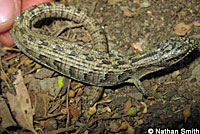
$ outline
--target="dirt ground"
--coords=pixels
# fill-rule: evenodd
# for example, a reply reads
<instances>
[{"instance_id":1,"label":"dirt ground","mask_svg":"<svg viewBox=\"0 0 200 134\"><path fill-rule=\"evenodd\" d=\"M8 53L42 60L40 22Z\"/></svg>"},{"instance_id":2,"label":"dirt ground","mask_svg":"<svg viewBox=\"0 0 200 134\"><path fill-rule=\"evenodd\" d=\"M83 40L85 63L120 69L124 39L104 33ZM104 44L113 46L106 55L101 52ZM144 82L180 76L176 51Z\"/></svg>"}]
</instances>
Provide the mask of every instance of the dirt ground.
<instances>
[{"instance_id":1,"label":"dirt ground","mask_svg":"<svg viewBox=\"0 0 200 134\"><path fill-rule=\"evenodd\" d=\"M145 89L155 92L154 96L143 97L133 84L124 84L105 89L100 99L91 107L91 100L95 100L98 96L101 89L98 87L88 85L71 80L40 65L29 59L19 51L14 48L11 50L2 51L1 68L1 88L0 92L1 100L0 111L5 104L5 106L9 106L7 114L0 112L1 122L0 132L6 134L15 131L22 133L29 133L35 130L39 133L78 133L109 134L113 133L122 134L126 133L135 134L148 133L148 128L159 129L179 130L182 128L191 130L192 129L200 128L200 63L199 50L194 51L179 63L167 69L156 72L142 78ZM73 0L70 4L85 11L91 16L97 19L97 20L104 30L107 38L110 51L114 50L126 56L154 47L159 42L174 36L188 36L200 34L200 0L108 0ZM20 119L13 110L8 96L8 92L15 94L13 83L17 77L19 68L22 72L23 80L28 92L25 96L30 96L31 103L33 110L33 122L34 130L23 126L19 122L28 122L25 115ZM67 38L81 42L88 42L81 44L91 45L91 39L87 34L87 30L82 27L77 27L70 29L71 34ZM65 21L56 20L51 26L42 28L50 29L50 34L54 31L58 31L60 26L66 25ZM14 122L18 122L18 126L14 123L11 125L5 125L5 117L12 119L15 117ZM66 30L61 36L66 39L69 30ZM19 110L26 106L20 106ZM6 101L3 106L2 101ZM30 114L28 117L32 118ZM8 113L13 115L7 115Z\"/></svg>"}]
</instances>

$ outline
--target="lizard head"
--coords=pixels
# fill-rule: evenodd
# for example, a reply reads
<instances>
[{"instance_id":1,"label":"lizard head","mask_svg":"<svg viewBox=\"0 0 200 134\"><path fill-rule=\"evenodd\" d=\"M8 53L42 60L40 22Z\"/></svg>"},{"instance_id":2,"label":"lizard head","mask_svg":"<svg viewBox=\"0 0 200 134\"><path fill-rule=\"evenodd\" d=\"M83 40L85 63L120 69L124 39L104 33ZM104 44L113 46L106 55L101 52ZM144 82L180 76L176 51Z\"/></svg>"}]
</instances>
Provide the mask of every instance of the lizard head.
<instances>
[{"instance_id":1,"label":"lizard head","mask_svg":"<svg viewBox=\"0 0 200 134\"><path fill-rule=\"evenodd\" d=\"M159 70L165 68L174 64L178 62L188 55L190 53L198 46L199 42L199 40L195 38L179 37L173 37L175 38L171 38L160 43L155 47L151 49L138 54L138 55L135 56L130 58L131 65L133 66L137 66L143 68L152 67L159 68L161 68L156 70Z\"/></svg>"},{"instance_id":2,"label":"lizard head","mask_svg":"<svg viewBox=\"0 0 200 134\"><path fill-rule=\"evenodd\" d=\"M175 37L177 38L170 38L170 39L160 43L157 49L157 50L161 52L160 54L159 52L160 62L157 64L160 64L162 66L169 66L174 64L178 62L188 55L189 54L198 46L199 42L200 41L194 38L178 37L179 38Z\"/></svg>"}]
</instances>

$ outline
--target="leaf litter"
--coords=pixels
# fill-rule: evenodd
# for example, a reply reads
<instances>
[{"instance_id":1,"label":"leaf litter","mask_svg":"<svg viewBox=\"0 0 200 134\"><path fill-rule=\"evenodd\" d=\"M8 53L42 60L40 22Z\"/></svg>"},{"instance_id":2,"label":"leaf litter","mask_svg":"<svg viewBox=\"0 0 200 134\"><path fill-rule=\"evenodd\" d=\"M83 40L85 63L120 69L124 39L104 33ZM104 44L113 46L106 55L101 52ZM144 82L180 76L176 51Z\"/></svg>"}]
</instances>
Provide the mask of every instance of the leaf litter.
<instances>
[{"instance_id":1,"label":"leaf litter","mask_svg":"<svg viewBox=\"0 0 200 134\"><path fill-rule=\"evenodd\" d=\"M66 98L67 94L63 94L54 98L47 92L53 88L47 86L50 84L47 82L44 90L34 90L34 86L30 91L29 83L26 83L31 97L31 101L35 110L36 119L33 121L39 123L36 125L37 131L42 131L46 125L38 125L43 123L41 120L48 122L54 122L59 123L56 121L62 122L61 125L65 124L66 119L71 121L72 127L65 126L54 131L51 131L51 133L57 132L72 131L88 133L91 132L96 133L98 129L105 132L134 133L136 132L133 130L140 128L144 130L148 124L153 126L157 120L153 117L161 117L162 113L158 113L161 106L161 111L168 110L167 107L170 108L171 104L170 97L167 96L166 104L159 104L159 100L153 98L149 98L143 103L141 99L134 97L125 101L118 99L122 96L126 98L128 93L132 94L136 92L132 87L127 90L127 88L123 88L114 92L109 89L106 92L108 97L111 101L100 103L97 102L93 107L89 108L87 105L87 97L83 93L88 86L74 82L71 86L73 92L68 101ZM199 22L191 22L186 20L177 20L175 22L168 16L161 14L162 12L159 8L161 5L166 6L165 3L155 1L141 0L133 0L133 6L130 1L127 5L125 0L109 0L108 4L102 3L106 1L100 1L96 2L91 15L93 15L97 18L100 17L99 21L105 28L108 36L114 37L114 41L118 41L117 39L124 41L132 42L131 47L142 51L144 44L150 45L152 42L150 41L157 42L153 36L157 37L162 39L163 36L170 34L168 29L166 27L174 28L174 31L170 29L172 31L176 34L185 35L189 33L192 25L198 26ZM37 74L39 69L36 66L32 61L24 61L26 57L25 55L20 61L21 63L19 67L27 74ZM187 107L182 111L185 121L189 121L192 116L192 111L193 105L187 109ZM158 85L154 92L160 92L162 87L162 91L173 91L172 84L164 87L158 84L155 85ZM44 80L47 78L57 77L59 74L53 72L50 76L48 72L38 77L38 81ZM152 90L152 87L154 87L155 83L163 83L162 78L159 82L155 77L156 80L152 79L147 81L151 81L149 85L148 89ZM73 28L68 31L67 39L70 38ZM170 114L161 120L167 122L170 116ZM119 36L113 36L111 31L115 31L113 33L118 33ZM173 14L173 5L170 8L170 13ZM116 18L120 18L120 28ZM179 97L179 93L172 92L173 96L175 94ZM62 27L57 34L61 33L64 27ZM9 65L13 65L17 62L12 61ZM9 73L14 73L13 66ZM117 98L118 102L113 100L113 96ZM27 70L26 66L30 67L33 70ZM128 35L120 31L128 31ZM88 39L80 38L80 42ZM140 43L140 39L145 42L138 45ZM16 55L10 55L8 59L13 57ZM65 105L69 100L69 107ZM76 128L73 128L73 124L77 124ZM45 120L49 118L54 120L52 121ZM184 102L181 95L180 101ZM34 83L35 87L40 84ZM77 29L75 33L80 34ZM132 103L138 101L139 99L140 103ZM156 105L151 106L154 101ZM83 5L88 2L83 1ZM151 16L147 14L151 11ZM72 39L72 41L77 41L77 39ZM71 116L65 115L70 113ZM171 3L177 4L175 1ZM100 14L98 9L100 6ZM156 25L160 23L160 27ZM89 31L85 30L85 34ZM127 93L123 89L129 91ZM108 14L108 19L105 18ZM117 126L121 126L120 128L115 127ZM147 3L142 5L145 1ZM157 10L151 10L158 8ZM181 9L185 11L185 8ZM177 30L175 24L177 24ZM72 36L76 38L76 35ZM51 80L47 79L45 80L49 81ZM55 82L59 82L56 79ZM191 91L194 88L190 88ZM138 108L137 105L141 105ZM155 109L157 105L158 109ZM177 11L174 16L178 13ZM134 43L139 41L139 43ZM187 97L187 95L182 95ZM103 15L101 12L102 9ZM173 27L170 25L173 24Z\"/></svg>"},{"instance_id":2,"label":"leaf litter","mask_svg":"<svg viewBox=\"0 0 200 134\"><path fill-rule=\"evenodd\" d=\"M24 83L21 71L19 69L16 79L13 84L14 84L16 91L16 95L10 94L12 93L7 92L7 96L9 104L13 113L16 113L14 114L16 121L17 119L18 124L25 129L29 130L36 134L37 133L34 128L33 123L33 111L29 94L27 89Z\"/></svg>"}]
</instances>

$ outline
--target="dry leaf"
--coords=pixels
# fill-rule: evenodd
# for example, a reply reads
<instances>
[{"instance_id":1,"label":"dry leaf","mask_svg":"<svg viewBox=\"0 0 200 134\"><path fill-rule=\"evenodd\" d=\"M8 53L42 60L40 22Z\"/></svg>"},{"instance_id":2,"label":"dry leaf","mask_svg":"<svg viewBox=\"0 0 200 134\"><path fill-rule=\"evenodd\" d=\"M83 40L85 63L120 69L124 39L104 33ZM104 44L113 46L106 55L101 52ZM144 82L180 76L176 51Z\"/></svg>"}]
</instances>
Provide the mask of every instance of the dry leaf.
<instances>
[{"instance_id":1,"label":"dry leaf","mask_svg":"<svg viewBox=\"0 0 200 134\"><path fill-rule=\"evenodd\" d=\"M30 97L28 93L27 89L24 83L21 71L18 71L18 74L16 79L13 84L14 84L16 90L16 94L15 96L12 94L8 92L7 91L7 96L9 104L13 113L15 113L15 118L20 126L21 126L25 129L29 130L36 134L37 133L34 128L33 125L33 110L31 104Z\"/></svg>"},{"instance_id":2,"label":"dry leaf","mask_svg":"<svg viewBox=\"0 0 200 134\"><path fill-rule=\"evenodd\" d=\"M108 100L102 100L94 104L93 106L89 108L89 112L87 113L90 115L94 115L92 114L96 113L96 106L99 104L103 104L108 103L112 101L111 99L106 99Z\"/></svg>"},{"instance_id":3,"label":"dry leaf","mask_svg":"<svg viewBox=\"0 0 200 134\"><path fill-rule=\"evenodd\" d=\"M8 71L10 74L14 72L16 68L14 67L12 67L8 69Z\"/></svg>"},{"instance_id":4,"label":"dry leaf","mask_svg":"<svg viewBox=\"0 0 200 134\"><path fill-rule=\"evenodd\" d=\"M120 130L124 130L128 129L128 134L134 134L135 132L135 131L132 126L130 126L128 122L123 122L119 128L117 129Z\"/></svg>"},{"instance_id":5,"label":"dry leaf","mask_svg":"<svg viewBox=\"0 0 200 134\"><path fill-rule=\"evenodd\" d=\"M182 23L177 24L174 29L175 29L175 34L180 35L185 35L190 28L192 27L193 23L186 25L186 24L182 22Z\"/></svg>"},{"instance_id":6,"label":"dry leaf","mask_svg":"<svg viewBox=\"0 0 200 134\"><path fill-rule=\"evenodd\" d=\"M42 67L40 64L36 63L35 65L35 69L41 69Z\"/></svg>"},{"instance_id":7,"label":"dry leaf","mask_svg":"<svg viewBox=\"0 0 200 134\"><path fill-rule=\"evenodd\" d=\"M123 15L129 17L135 16L134 15L134 13L130 11L128 7L126 6L124 6L120 8L123 12Z\"/></svg>"},{"instance_id":8,"label":"dry leaf","mask_svg":"<svg viewBox=\"0 0 200 134\"><path fill-rule=\"evenodd\" d=\"M123 122L119 128L117 129L120 130L124 130L128 128L128 126L127 122Z\"/></svg>"},{"instance_id":9,"label":"dry leaf","mask_svg":"<svg viewBox=\"0 0 200 134\"><path fill-rule=\"evenodd\" d=\"M0 100L0 111L1 125L4 129L5 128L12 126L16 126L17 125L15 121L14 121L7 105L5 101L4 100Z\"/></svg>"},{"instance_id":10,"label":"dry leaf","mask_svg":"<svg viewBox=\"0 0 200 134\"><path fill-rule=\"evenodd\" d=\"M49 119L48 119L44 121L42 121L40 122L41 126L42 126L49 131L57 130L58 128L58 124L56 120L52 118L51 118Z\"/></svg>"},{"instance_id":11,"label":"dry leaf","mask_svg":"<svg viewBox=\"0 0 200 134\"><path fill-rule=\"evenodd\" d=\"M89 108L89 112L88 113L90 116L94 114L95 112L96 114L96 109L97 103L96 103L91 107Z\"/></svg>"},{"instance_id":12,"label":"dry leaf","mask_svg":"<svg viewBox=\"0 0 200 134\"><path fill-rule=\"evenodd\" d=\"M72 89L75 89L73 90L80 88L85 86L81 83L75 84L73 82Z\"/></svg>"},{"instance_id":13,"label":"dry leaf","mask_svg":"<svg viewBox=\"0 0 200 134\"><path fill-rule=\"evenodd\" d=\"M40 93L36 93L34 97L35 97L35 115L38 117L47 117L48 108L49 104L50 98L46 93L44 93L38 92Z\"/></svg>"},{"instance_id":14,"label":"dry leaf","mask_svg":"<svg viewBox=\"0 0 200 134\"><path fill-rule=\"evenodd\" d=\"M107 112L111 112L111 108L107 106L108 107L104 107L104 108Z\"/></svg>"},{"instance_id":15,"label":"dry leaf","mask_svg":"<svg viewBox=\"0 0 200 134\"><path fill-rule=\"evenodd\" d=\"M79 111L72 106L69 106L69 112L72 114L76 121L77 120L78 120L80 116L81 115Z\"/></svg>"},{"instance_id":16,"label":"dry leaf","mask_svg":"<svg viewBox=\"0 0 200 134\"><path fill-rule=\"evenodd\" d=\"M99 104L103 104L108 103L112 101L111 99L105 99L107 100L102 100L96 103Z\"/></svg>"},{"instance_id":17,"label":"dry leaf","mask_svg":"<svg viewBox=\"0 0 200 134\"><path fill-rule=\"evenodd\" d=\"M141 43L144 43L142 42L138 43L134 43L130 44L131 47L139 51L140 52L144 51L143 50L141 47Z\"/></svg>"},{"instance_id":18,"label":"dry leaf","mask_svg":"<svg viewBox=\"0 0 200 134\"><path fill-rule=\"evenodd\" d=\"M132 105L130 97L129 99L125 104L124 112L130 111L129 110L131 107Z\"/></svg>"},{"instance_id":19,"label":"dry leaf","mask_svg":"<svg viewBox=\"0 0 200 134\"><path fill-rule=\"evenodd\" d=\"M190 116L191 114L191 104L189 105L187 105L183 112L184 118L185 123Z\"/></svg>"},{"instance_id":20,"label":"dry leaf","mask_svg":"<svg viewBox=\"0 0 200 134\"><path fill-rule=\"evenodd\" d=\"M147 107L146 103L142 102L140 102L143 106L144 108L142 112L142 113L146 114L144 113L147 113Z\"/></svg>"},{"instance_id":21,"label":"dry leaf","mask_svg":"<svg viewBox=\"0 0 200 134\"><path fill-rule=\"evenodd\" d=\"M69 90L69 92L68 96L71 98L73 98L75 95L75 91L71 90Z\"/></svg>"}]
</instances>

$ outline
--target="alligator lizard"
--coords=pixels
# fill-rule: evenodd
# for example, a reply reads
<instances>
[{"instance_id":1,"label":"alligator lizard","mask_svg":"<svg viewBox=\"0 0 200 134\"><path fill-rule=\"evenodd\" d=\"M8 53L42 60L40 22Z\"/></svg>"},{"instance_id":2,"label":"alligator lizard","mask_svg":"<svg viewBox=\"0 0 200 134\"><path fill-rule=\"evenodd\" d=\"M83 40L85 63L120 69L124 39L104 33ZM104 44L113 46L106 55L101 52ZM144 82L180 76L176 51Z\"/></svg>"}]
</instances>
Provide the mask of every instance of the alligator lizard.
<instances>
[{"instance_id":1,"label":"alligator lizard","mask_svg":"<svg viewBox=\"0 0 200 134\"><path fill-rule=\"evenodd\" d=\"M50 68L64 75L79 81L93 85L106 87L120 84L126 82L133 82L137 88L145 92L139 79L148 74L168 67L178 62L190 53L198 44L197 40L187 37L173 37L162 42L158 43L156 47L133 56L128 56L124 57L119 55L106 53L106 38L103 31L97 22L93 18L88 16L82 11L66 4L56 2L54 3L44 3L30 8L26 10L18 16L11 31L11 33L15 43L19 49L28 56L41 64ZM91 49L74 42L69 42L60 38L38 33L35 29L35 24L40 21L47 18L59 18L71 20L77 23L81 23L90 33L96 49Z\"/></svg>"}]
</instances>

